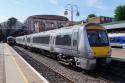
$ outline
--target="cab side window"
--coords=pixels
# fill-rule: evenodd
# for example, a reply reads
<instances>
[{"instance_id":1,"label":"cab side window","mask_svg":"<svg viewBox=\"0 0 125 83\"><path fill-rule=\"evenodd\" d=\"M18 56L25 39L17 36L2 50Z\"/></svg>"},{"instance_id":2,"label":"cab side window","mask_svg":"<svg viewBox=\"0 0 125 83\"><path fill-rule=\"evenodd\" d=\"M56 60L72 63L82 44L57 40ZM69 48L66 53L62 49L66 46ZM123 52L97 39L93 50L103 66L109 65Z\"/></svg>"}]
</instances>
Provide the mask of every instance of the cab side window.
<instances>
[{"instance_id":1,"label":"cab side window","mask_svg":"<svg viewBox=\"0 0 125 83\"><path fill-rule=\"evenodd\" d=\"M110 39L110 42L114 42L115 40L112 36Z\"/></svg>"}]
</instances>

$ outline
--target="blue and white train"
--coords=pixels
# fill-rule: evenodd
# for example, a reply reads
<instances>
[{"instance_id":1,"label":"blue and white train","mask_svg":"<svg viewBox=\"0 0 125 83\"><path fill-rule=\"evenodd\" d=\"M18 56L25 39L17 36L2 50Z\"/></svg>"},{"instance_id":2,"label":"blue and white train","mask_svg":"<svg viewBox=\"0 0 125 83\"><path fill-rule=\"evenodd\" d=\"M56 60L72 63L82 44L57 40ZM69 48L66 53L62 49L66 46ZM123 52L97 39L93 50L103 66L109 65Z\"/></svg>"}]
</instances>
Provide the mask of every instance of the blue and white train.
<instances>
[{"instance_id":1,"label":"blue and white train","mask_svg":"<svg viewBox=\"0 0 125 83\"><path fill-rule=\"evenodd\" d=\"M110 39L110 43L112 47L120 47L125 48L125 33L113 33L108 35Z\"/></svg>"}]
</instances>

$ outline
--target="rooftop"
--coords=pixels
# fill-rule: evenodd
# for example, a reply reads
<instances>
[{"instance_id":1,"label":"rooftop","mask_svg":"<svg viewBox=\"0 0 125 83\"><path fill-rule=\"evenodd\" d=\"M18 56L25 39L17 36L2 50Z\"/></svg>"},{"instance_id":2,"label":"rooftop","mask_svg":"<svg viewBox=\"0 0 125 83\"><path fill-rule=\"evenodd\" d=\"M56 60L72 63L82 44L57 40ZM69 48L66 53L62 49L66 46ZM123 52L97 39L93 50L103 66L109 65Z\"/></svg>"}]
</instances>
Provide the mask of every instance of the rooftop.
<instances>
[{"instance_id":1,"label":"rooftop","mask_svg":"<svg viewBox=\"0 0 125 83\"><path fill-rule=\"evenodd\" d=\"M27 18L30 19L44 19L55 20L68 21L69 19L68 18L64 16L54 15L34 15Z\"/></svg>"}]
</instances>

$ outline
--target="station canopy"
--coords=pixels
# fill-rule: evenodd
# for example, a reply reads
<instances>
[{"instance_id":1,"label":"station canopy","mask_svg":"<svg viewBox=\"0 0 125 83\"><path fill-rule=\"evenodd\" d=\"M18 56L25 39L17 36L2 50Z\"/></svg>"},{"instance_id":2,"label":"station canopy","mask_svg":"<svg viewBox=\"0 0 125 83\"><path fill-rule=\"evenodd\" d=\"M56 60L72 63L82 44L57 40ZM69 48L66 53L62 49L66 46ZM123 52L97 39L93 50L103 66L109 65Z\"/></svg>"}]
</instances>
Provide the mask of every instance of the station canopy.
<instances>
[{"instance_id":1,"label":"station canopy","mask_svg":"<svg viewBox=\"0 0 125 83\"><path fill-rule=\"evenodd\" d=\"M20 32L21 30L21 32L26 30L26 28L23 23L19 22L16 18L12 17L7 20L7 21L0 23L0 34L1 40L3 37L3 40L7 40L5 39L9 36L17 36L18 35L17 32ZM16 33L16 34L15 35L15 33Z\"/></svg>"},{"instance_id":2,"label":"station canopy","mask_svg":"<svg viewBox=\"0 0 125 83\"><path fill-rule=\"evenodd\" d=\"M107 30L109 33L125 33L125 20L123 21L117 21L115 22L102 24L102 26L104 26Z\"/></svg>"}]
</instances>

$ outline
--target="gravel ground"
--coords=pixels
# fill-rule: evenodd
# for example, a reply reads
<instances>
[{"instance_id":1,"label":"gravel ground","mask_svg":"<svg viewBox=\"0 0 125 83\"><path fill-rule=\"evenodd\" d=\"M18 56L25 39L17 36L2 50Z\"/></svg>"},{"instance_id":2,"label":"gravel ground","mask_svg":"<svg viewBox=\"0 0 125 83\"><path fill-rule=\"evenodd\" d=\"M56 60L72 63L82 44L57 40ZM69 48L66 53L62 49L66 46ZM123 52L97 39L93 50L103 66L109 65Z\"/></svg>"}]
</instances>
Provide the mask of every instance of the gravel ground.
<instances>
[{"instance_id":1,"label":"gravel ground","mask_svg":"<svg viewBox=\"0 0 125 83\"><path fill-rule=\"evenodd\" d=\"M48 80L49 80L50 83L69 83L68 80L64 82L63 80L69 79L70 80L75 83L110 83L108 82L112 83L110 82L121 83L125 83L125 80L119 77L117 77L110 75L100 72L91 72L87 73L83 71L85 70L77 69L79 70L73 69L71 69L63 65L62 65L56 61L45 56L41 55L40 54L31 52L24 49L20 47L16 47L18 46L15 47L21 50L27 54L31 57L40 62L41 62L44 66L34 65L37 66L38 69L35 70L39 70L41 71L40 73ZM60 74L66 78L66 79L63 78L58 76L57 73ZM55 71L56 73L55 75L54 73L52 74L50 73L52 72L48 73L50 71ZM46 68L47 66L47 70ZM52 75L52 79L51 77ZM41 69L42 68L44 69ZM60 81L57 81L58 80Z\"/></svg>"},{"instance_id":2,"label":"gravel ground","mask_svg":"<svg viewBox=\"0 0 125 83\"><path fill-rule=\"evenodd\" d=\"M17 49L16 50L28 63L32 66L41 74L51 83L74 83L68 80L69 79L64 79L64 77L63 77L57 73L52 70L48 67L36 60L32 58L32 57L25 53ZM28 57L27 58L27 56L28 56ZM45 73L45 71L46 71L46 72Z\"/></svg>"}]
</instances>

